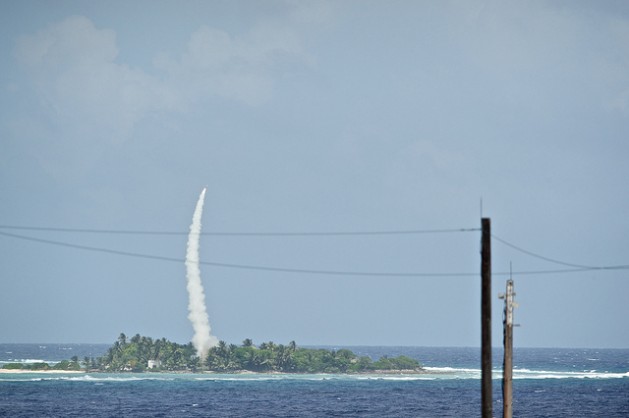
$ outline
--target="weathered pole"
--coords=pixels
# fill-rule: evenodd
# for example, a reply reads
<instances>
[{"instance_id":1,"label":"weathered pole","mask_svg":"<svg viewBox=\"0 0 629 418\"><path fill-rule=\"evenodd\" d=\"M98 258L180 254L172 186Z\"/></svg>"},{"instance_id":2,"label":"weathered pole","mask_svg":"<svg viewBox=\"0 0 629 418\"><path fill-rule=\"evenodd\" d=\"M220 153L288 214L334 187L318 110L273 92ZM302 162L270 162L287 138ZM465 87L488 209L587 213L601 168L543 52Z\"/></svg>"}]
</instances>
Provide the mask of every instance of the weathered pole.
<instances>
[{"instance_id":1,"label":"weathered pole","mask_svg":"<svg viewBox=\"0 0 629 418\"><path fill-rule=\"evenodd\" d=\"M503 375L503 418L512 418L512 392L513 344L513 315L514 303L513 299L515 295L513 291L513 279L508 279L506 287L506 293L504 296L505 301L504 322L504 352Z\"/></svg>"},{"instance_id":2,"label":"weathered pole","mask_svg":"<svg viewBox=\"0 0 629 418\"><path fill-rule=\"evenodd\" d=\"M481 259L481 362L481 416L484 418L492 418L492 358L491 335L491 225L490 218L482 218Z\"/></svg>"}]
</instances>

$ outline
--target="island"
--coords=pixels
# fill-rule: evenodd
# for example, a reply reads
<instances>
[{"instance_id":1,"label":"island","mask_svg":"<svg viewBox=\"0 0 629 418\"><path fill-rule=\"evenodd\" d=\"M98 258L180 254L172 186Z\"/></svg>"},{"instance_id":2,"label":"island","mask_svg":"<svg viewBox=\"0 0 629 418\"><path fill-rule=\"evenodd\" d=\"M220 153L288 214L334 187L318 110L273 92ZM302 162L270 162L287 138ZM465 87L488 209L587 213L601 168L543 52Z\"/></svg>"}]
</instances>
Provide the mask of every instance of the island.
<instances>
[{"instance_id":1,"label":"island","mask_svg":"<svg viewBox=\"0 0 629 418\"><path fill-rule=\"evenodd\" d=\"M256 346L251 339L245 339L240 346L220 341L217 346L210 348L204 359L200 358L192 344L179 344L163 338L155 339L137 334L130 339L122 332L118 338L102 357L92 358L85 357L81 362L76 358L50 366L45 363L34 365L23 365L22 369L29 368L33 371L58 370L82 370L88 372L106 372L110 373L129 372L172 372L205 373L274 373L309 374L322 373L339 374L378 373L421 373L425 371L417 360L404 356L390 357L384 356L375 361L367 356L360 356L348 349L334 349L298 347L294 340L285 345L268 341ZM21 368L16 364L4 365L14 369Z\"/></svg>"}]
</instances>

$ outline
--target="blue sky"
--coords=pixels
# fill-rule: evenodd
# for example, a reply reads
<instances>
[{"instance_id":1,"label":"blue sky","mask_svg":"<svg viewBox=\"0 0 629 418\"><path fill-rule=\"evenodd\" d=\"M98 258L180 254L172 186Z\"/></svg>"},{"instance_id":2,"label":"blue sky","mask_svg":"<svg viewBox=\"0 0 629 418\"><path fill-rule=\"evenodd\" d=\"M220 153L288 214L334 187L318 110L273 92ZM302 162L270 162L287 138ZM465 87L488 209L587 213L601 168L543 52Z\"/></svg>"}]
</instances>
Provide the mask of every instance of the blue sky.
<instances>
[{"instance_id":1,"label":"blue sky","mask_svg":"<svg viewBox=\"0 0 629 418\"><path fill-rule=\"evenodd\" d=\"M178 259L185 257L186 235L116 234L13 229L8 226L83 229L187 232L200 190L208 186L203 223L206 232L374 231L479 228L481 213L492 220L492 233L515 246L556 261L587 266L629 265L629 142L629 6L624 2L449 2L142 1L25 1L0 3L0 232L85 246ZM298 344L468 346L480 345L480 280L478 276L431 277L357 276L286 273L202 265L202 274L213 333L229 342L273 340ZM89 251L0 235L0 334L4 342L110 342L122 331L187 342L191 339L183 263ZM516 346L629 347L628 316L629 269L589 270L565 273L517 274L571 268L535 257L493 240L493 271L499 273L513 269L518 302ZM314 270L399 273L479 273L479 231L432 234L325 237L202 236L200 258L208 262ZM501 343L501 304L496 295L504 290L506 275L494 275L494 346Z\"/></svg>"}]
</instances>

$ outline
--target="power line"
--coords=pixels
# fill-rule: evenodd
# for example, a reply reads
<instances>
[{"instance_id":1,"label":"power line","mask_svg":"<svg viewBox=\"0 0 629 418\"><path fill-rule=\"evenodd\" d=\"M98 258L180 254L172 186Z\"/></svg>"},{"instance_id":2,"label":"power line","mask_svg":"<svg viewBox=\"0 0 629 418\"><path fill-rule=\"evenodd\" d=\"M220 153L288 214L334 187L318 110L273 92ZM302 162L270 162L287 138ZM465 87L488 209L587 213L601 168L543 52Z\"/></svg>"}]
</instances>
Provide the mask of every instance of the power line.
<instances>
[{"instance_id":1,"label":"power line","mask_svg":"<svg viewBox=\"0 0 629 418\"><path fill-rule=\"evenodd\" d=\"M199 264L217 267L251 270L280 272L287 273L296 273L326 275L363 276L384 277L382 276L395 277L448 277L475 276L475 273L427 273L423 272L417 273L373 272L345 271L292 268L228 263L204 261L199 261ZM153 255L89 246L58 241L25 236L11 233L0 232L0 235L23 240L95 252L99 252L117 255L181 263L185 263L186 259Z\"/></svg>"},{"instance_id":2,"label":"power line","mask_svg":"<svg viewBox=\"0 0 629 418\"><path fill-rule=\"evenodd\" d=\"M226 232L214 231L200 233L201 236L235 236L268 237L333 236L368 236L391 235L403 235L428 234L470 232L480 231L480 228L452 228L448 229L420 229L398 230L362 231L309 231L287 232ZM48 227L30 226L0 225L0 229L21 230L55 232L80 233L109 234L142 235L189 235L188 231L161 231L139 230L94 229L78 228L68 228Z\"/></svg>"},{"instance_id":3,"label":"power line","mask_svg":"<svg viewBox=\"0 0 629 418\"><path fill-rule=\"evenodd\" d=\"M589 266L569 263L547 257L540 255L524 249L508 242L502 239L494 234L492 234L491 237L505 245L525 254L529 255L533 257L547 261L556 264L572 267L584 269L591 269L595 267Z\"/></svg>"},{"instance_id":4,"label":"power line","mask_svg":"<svg viewBox=\"0 0 629 418\"><path fill-rule=\"evenodd\" d=\"M614 270L625 269L629 268L629 265L603 266L592 266L569 263L548 257L526 250L520 247L508 242L493 234L492 233L491 237L496 240L507 246L530 256L550 262L555 264L567 266L576 268L578 270L570 270L568 271L589 270ZM522 272L518 273L522 275Z\"/></svg>"},{"instance_id":5,"label":"power line","mask_svg":"<svg viewBox=\"0 0 629 418\"><path fill-rule=\"evenodd\" d=\"M349 276L378 277L476 277L479 273L471 273L451 272L443 273L409 272L402 273L390 272L369 272L292 268L228 263L205 261L200 261L199 264L215 267L235 269L305 274L322 275ZM0 231L0 235L17 239L70 248L116 255L180 263L185 263L185 259L131 252L105 248L89 246L26 236ZM629 265L595 268L580 268L553 270L539 270L512 272L517 275L536 275L584 272L590 270L610 270L615 269L620 270L629 269ZM511 272L494 272L493 275L500 276L509 276Z\"/></svg>"},{"instance_id":6,"label":"power line","mask_svg":"<svg viewBox=\"0 0 629 418\"><path fill-rule=\"evenodd\" d=\"M185 260L176 258L143 254L118 250L89 246L58 241L26 236L10 233L0 231L0 235L14 238L29 241L64 247L89 251L106 253L118 255L167 261L174 262L185 262Z\"/></svg>"}]
</instances>

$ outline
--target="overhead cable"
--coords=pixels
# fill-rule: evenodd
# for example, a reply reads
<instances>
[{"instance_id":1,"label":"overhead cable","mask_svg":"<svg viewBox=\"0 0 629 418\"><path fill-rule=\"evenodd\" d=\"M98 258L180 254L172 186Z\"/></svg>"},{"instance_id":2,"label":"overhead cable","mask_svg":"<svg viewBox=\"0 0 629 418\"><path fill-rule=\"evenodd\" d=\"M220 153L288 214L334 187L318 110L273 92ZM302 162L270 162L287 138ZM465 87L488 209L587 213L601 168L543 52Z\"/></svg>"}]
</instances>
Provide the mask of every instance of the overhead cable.
<instances>
[{"instance_id":1,"label":"overhead cable","mask_svg":"<svg viewBox=\"0 0 629 418\"><path fill-rule=\"evenodd\" d=\"M362 231L308 231L286 232L255 232L251 231L239 232L226 232L214 231L199 233L203 236L226 236L279 237L322 236L362 236L395 235L430 234L445 233L472 232L481 230L478 228L451 228L449 229L420 229L398 230ZM68 228L48 227L30 226L0 225L0 229L58 232L77 233L112 234L139 235L189 235L189 231L161 231L139 230L94 229L78 228Z\"/></svg>"},{"instance_id":2,"label":"overhead cable","mask_svg":"<svg viewBox=\"0 0 629 418\"><path fill-rule=\"evenodd\" d=\"M453 272L439 273L417 272L371 272L327 270L292 268L228 263L205 261L200 261L200 264L215 267L250 270L320 275L353 276L382 277L463 277L478 276L478 273L469 273ZM23 240L89 251L105 253L124 256L180 263L185 263L184 259L131 252L105 248L82 245L3 232L0 235ZM590 270L620 270L629 269L629 265L595 268L579 268L555 270L546 270L510 272L494 272L493 275L500 276L507 276L511 274L522 275L535 275L584 272Z\"/></svg>"},{"instance_id":3,"label":"overhead cable","mask_svg":"<svg viewBox=\"0 0 629 418\"><path fill-rule=\"evenodd\" d=\"M550 262L555 264L562 265L579 269L586 270L612 270L625 269L629 268L629 265L601 266L593 266L570 263L547 257L541 255L524 249L509 242L491 233L491 237L496 240L507 246L530 256Z\"/></svg>"},{"instance_id":4,"label":"overhead cable","mask_svg":"<svg viewBox=\"0 0 629 418\"><path fill-rule=\"evenodd\" d=\"M292 268L239 264L205 261L199 261L200 264L216 267L239 269L293 273L328 275L363 276L416 277L446 277L475 276L475 273L405 273L383 272L369 272L347 271L323 270ZM0 235L35 242L95 252L99 252L117 255L181 263L185 263L185 259L145 254L84 245L76 244L53 240L31 237L10 233L0 232Z\"/></svg>"}]
</instances>

